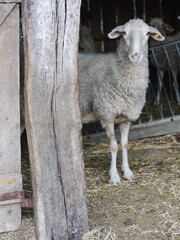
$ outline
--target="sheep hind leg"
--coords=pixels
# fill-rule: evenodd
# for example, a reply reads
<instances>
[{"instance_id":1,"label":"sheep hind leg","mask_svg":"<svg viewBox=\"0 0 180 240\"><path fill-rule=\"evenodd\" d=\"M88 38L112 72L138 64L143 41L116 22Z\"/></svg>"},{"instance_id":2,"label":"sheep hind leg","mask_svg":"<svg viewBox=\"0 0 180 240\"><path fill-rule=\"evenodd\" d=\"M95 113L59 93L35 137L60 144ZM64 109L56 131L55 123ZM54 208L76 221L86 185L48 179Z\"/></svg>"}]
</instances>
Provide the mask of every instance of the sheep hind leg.
<instances>
[{"instance_id":1,"label":"sheep hind leg","mask_svg":"<svg viewBox=\"0 0 180 240\"><path fill-rule=\"evenodd\" d=\"M132 180L133 178L133 174L129 167L128 160L127 148L128 140L128 136L130 125L130 123L128 122L124 122L120 124L121 141L122 153L122 170L124 174L123 173L123 178L127 179L128 180Z\"/></svg>"},{"instance_id":2,"label":"sheep hind leg","mask_svg":"<svg viewBox=\"0 0 180 240\"><path fill-rule=\"evenodd\" d=\"M109 123L107 124L103 124L104 129L105 127L106 133L110 143L111 159L111 163L109 173L110 178L109 182L113 184L119 184L120 182L120 178L117 170L116 161L117 157L118 145L115 136L114 129L114 125L113 123Z\"/></svg>"}]
</instances>

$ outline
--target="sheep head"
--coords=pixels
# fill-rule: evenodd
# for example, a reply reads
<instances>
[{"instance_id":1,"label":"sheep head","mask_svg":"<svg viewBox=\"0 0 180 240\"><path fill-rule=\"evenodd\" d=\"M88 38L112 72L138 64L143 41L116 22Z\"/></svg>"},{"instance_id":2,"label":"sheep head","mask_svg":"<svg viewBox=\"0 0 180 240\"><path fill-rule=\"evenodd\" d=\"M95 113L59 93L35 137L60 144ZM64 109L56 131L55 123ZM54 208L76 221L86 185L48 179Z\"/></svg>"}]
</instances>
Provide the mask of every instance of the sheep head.
<instances>
[{"instance_id":1,"label":"sheep head","mask_svg":"<svg viewBox=\"0 0 180 240\"><path fill-rule=\"evenodd\" d=\"M147 25L143 20L139 19L133 19L126 23L125 25L119 26L112 30L108 35L108 37L112 39L117 38L121 36L123 37L125 52L126 50L130 62L136 65L140 64L142 62L144 55L147 51L148 40L150 36L151 37L156 40L158 41L162 41L165 39L157 29Z\"/></svg>"},{"instance_id":2,"label":"sheep head","mask_svg":"<svg viewBox=\"0 0 180 240\"><path fill-rule=\"evenodd\" d=\"M162 18L154 17L156 18L151 18L150 23L151 26L157 29L161 32L165 31L170 33L174 31L174 28L170 25L162 20L164 19Z\"/></svg>"}]
</instances>

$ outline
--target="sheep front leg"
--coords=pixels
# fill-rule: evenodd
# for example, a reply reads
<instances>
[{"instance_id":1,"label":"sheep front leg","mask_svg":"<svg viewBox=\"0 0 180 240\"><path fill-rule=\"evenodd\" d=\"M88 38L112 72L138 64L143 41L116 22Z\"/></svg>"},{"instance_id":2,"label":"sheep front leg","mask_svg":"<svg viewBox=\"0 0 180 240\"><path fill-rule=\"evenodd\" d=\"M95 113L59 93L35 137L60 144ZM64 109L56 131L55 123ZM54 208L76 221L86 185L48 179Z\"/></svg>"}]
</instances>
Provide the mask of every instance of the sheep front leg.
<instances>
[{"instance_id":1,"label":"sheep front leg","mask_svg":"<svg viewBox=\"0 0 180 240\"><path fill-rule=\"evenodd\" d=\"M128 136L130 125L130 123L128 122L124 122L120 124L121 141L122 151L122 170L124 174L123 176L125 179L132 180L133 178L133 174L129 167L128 161L127 148L128 140Z\"/></svg>"},{"instance_id":2,"label":"sheep front leg","mask_svg":"<svg viewBox=\"0 0 180 240\"><path fill-rule=\"evenodd\" d=\"M115 136L114 129L114 125L113 123L109 123L107 124L103 124L104 129L105 127L106 133L110 143L111 159L111 163L109 173L110 178L109 182L113 184L119 184L120 182L120 178L117 170L116 163L117 153L118 149L118 145Z\"/></svg>"}]
</instances>

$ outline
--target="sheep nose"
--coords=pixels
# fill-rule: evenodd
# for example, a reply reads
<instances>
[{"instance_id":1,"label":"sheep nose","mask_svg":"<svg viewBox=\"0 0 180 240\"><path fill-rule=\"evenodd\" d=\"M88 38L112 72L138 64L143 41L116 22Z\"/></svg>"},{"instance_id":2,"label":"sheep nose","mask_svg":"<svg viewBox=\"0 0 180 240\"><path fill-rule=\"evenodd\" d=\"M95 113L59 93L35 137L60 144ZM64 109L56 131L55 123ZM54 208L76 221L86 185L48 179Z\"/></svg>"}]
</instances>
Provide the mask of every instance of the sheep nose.
<instances>
[{"instance_id":1,"label":"sheep nose","mask_svg":"<svg viewBox=\"0 0 180 240\"><path fill-rule=\"evenodd\" d=\"M136 61L138 61L140 57L140 54L137 52L135 52L135 53L131 55L131 58Z\"/></svg>"}]
</instances>

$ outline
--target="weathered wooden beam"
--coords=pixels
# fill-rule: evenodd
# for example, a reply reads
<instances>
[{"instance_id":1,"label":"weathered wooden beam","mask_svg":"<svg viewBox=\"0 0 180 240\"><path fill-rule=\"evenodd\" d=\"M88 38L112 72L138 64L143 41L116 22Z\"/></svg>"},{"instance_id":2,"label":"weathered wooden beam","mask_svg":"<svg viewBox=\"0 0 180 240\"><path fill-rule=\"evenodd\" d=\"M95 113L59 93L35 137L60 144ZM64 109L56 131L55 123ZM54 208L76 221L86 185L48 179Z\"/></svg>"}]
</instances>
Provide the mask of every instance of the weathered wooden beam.
<instances>
[{"instance_id":1,"label":"weathered wooden beam","mask_svg":"<svg viewBox=\"0 0 180 240\"><path fill-rule=\"evenodd\" d=\"M36 227L37 240L61 240L80 240L83 235L88 229L87 209L85 195L85 188L84 167L82 149L81 124L78 100L78 76L77 57L80 13L80 0L25 0L23 6L23 11L24 15L23 20L25 51L25 105L26 125L30 157L32 177Z\"/></svg>"},{"instance_id":2,"label":"weathered wooden beam","mask_svg":"<svg viewBox=\"0 0 180 240\"><path fill-rule=\"evenodd\" d=\"M129 134L129 140L138 139L149 137L153 137L162 135L172 133L180 132L180 116L178 115L179 116L175 116L172 118L166 118L159 120L153 121L151 122L134 125L131 126ZM83 138L84 143L103 143L108 142L108 139L105 132L100 132L102 133L93 134L85 136ZM115 132L118 140L120 140L120 133L119 129L116 129Z\"/></svg>"}]
</instances>

